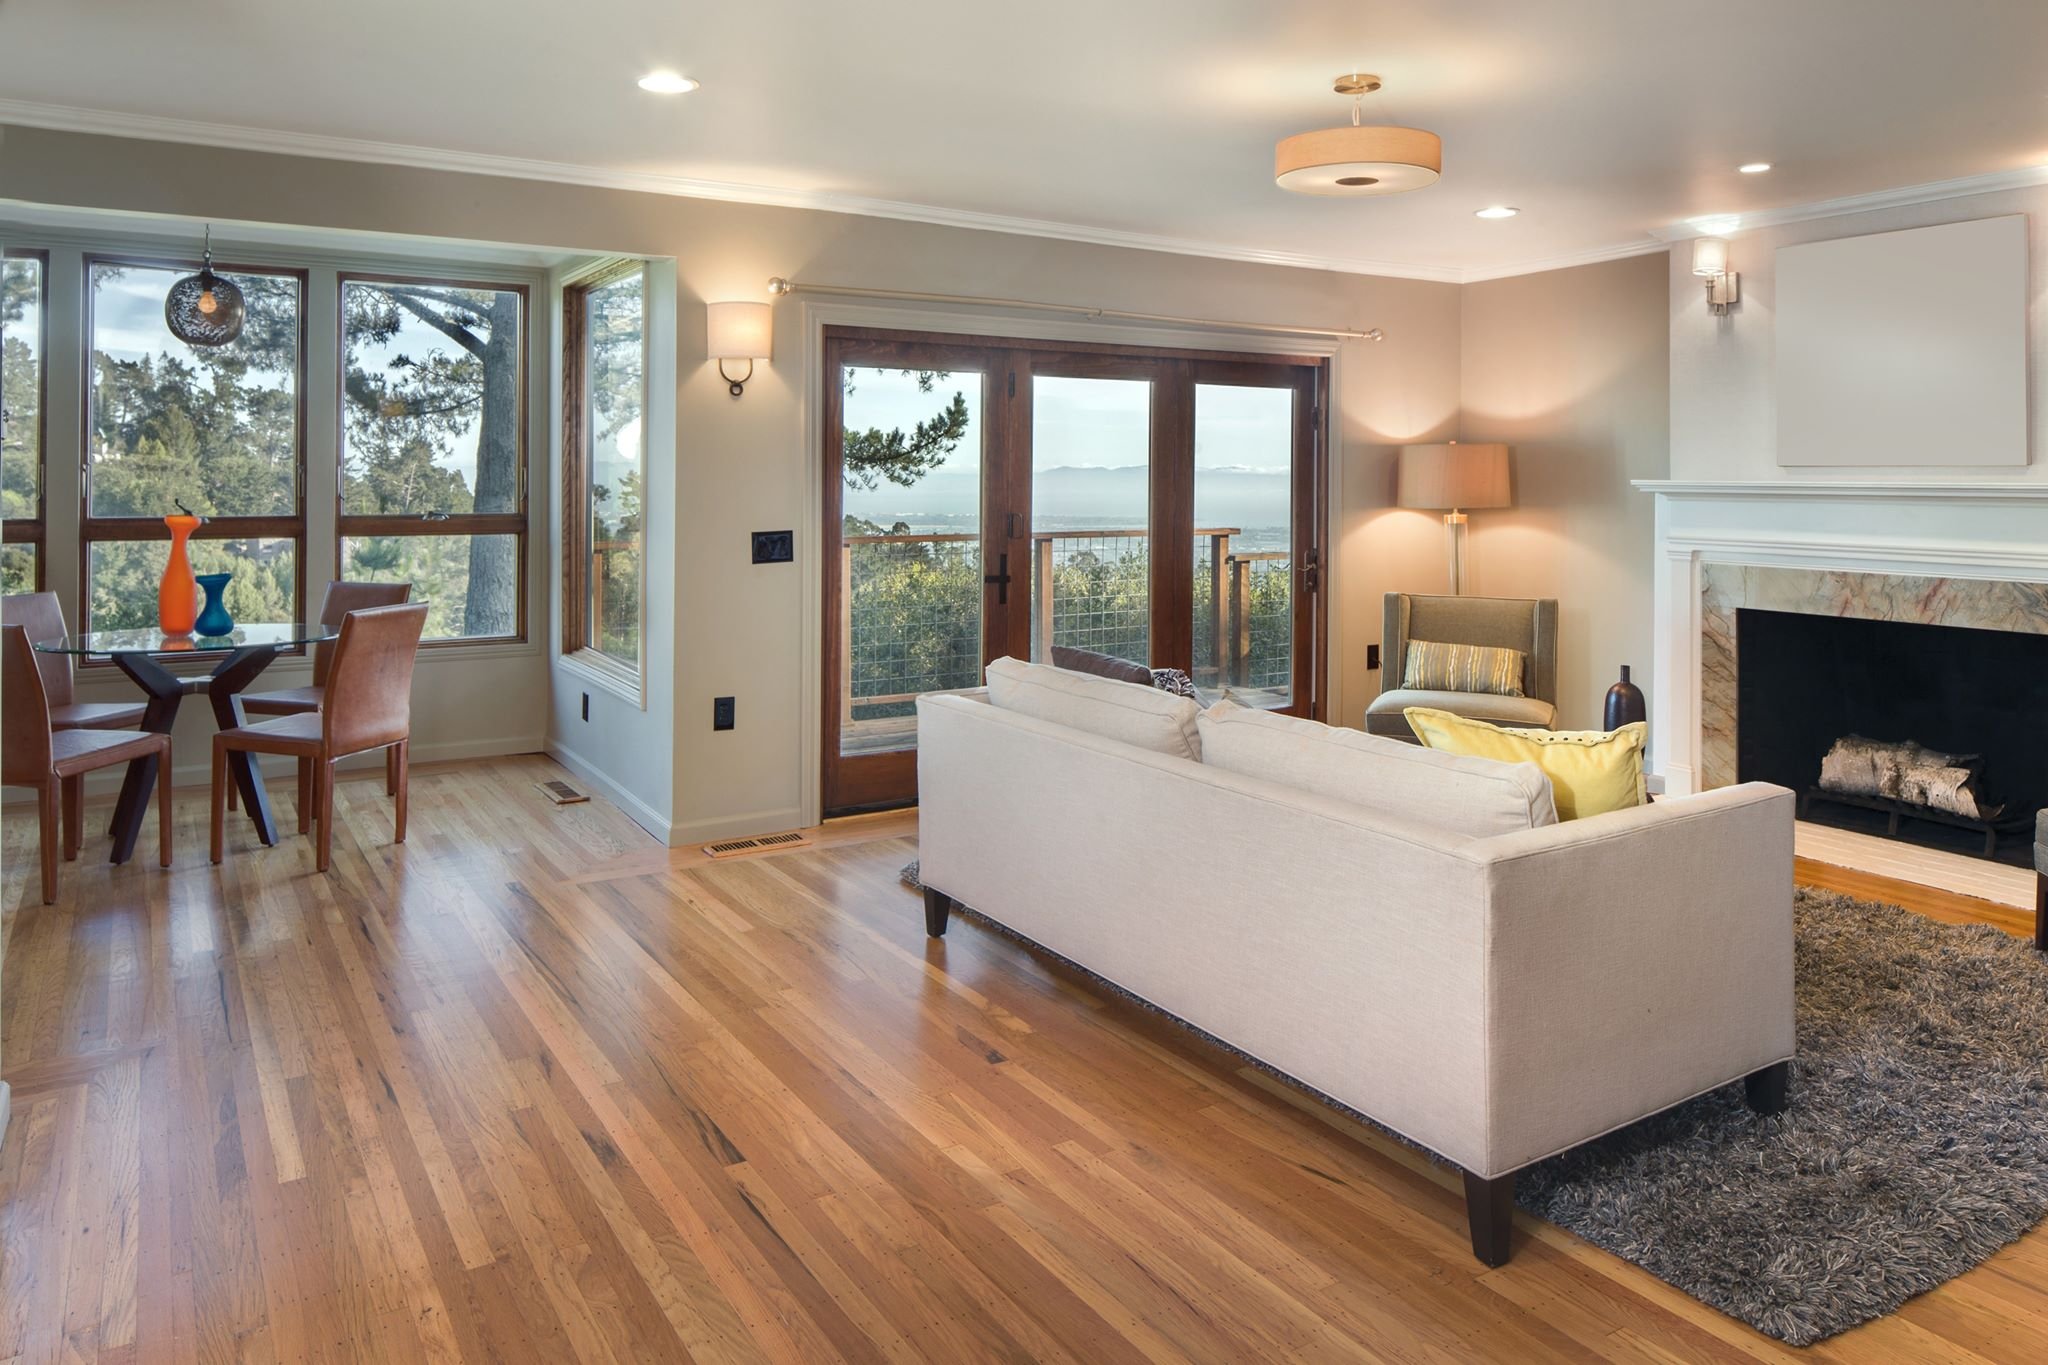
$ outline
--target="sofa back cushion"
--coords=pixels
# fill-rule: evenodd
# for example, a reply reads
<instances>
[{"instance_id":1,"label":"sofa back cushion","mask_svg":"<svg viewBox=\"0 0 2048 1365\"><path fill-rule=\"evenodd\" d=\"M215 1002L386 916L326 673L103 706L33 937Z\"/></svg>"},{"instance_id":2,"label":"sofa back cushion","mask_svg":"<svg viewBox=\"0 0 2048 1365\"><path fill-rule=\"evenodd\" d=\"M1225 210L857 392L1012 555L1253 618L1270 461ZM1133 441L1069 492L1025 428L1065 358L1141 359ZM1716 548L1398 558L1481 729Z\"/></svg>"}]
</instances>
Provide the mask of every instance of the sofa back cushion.
<instances>
[{"instance_id":1,"label":"sofa back cushion","mask_svg":"<svg viewBox=\"0 0 2048 1365\"><path fill-rule=\"evenodd\" d=\"M1533 763L1508 763L1444 753L1395 740L1258 710L1223 700L1199 714L1202 759L1208 765L1475 837L1485 837L1557 823L1550 780Z\"/></svg>"},{"instance_id":2,"label":"sofa back cushion","mask_svg":"<svg viewBox=\"0 0 2048 1365\"><path fill-rule=\"evenodd\" d=\"M1133 682L1122 682L1005 657L987 665L988 698L994 706L1175 757L1200 760L1201 744L1195 721L1201 710L1196 701Z\"/></svg>"}]
</instances>

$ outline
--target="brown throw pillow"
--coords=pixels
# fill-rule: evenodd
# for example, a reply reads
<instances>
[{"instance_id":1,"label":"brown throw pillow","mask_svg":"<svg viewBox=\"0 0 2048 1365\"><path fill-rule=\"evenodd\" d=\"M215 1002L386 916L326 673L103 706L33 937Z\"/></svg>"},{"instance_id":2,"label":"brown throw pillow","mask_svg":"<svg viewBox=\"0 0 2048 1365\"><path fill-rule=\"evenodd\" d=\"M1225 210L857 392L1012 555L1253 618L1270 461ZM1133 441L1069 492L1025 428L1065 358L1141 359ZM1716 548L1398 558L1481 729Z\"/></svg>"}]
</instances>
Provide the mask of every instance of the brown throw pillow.
<instances>
[{"instance_id":1,"label":"brown throw pillow","mask_svg":"<svg viewBox=\"0 0 2048 1365\"><path fill-rule=\"evenodd\" d=\"M1150 688L1153 684L1152 672L1148 667L1091 650L1060 646L1053 646L1052 661L1055 667L1138 684Z\"/></svg>"}]
</instances>

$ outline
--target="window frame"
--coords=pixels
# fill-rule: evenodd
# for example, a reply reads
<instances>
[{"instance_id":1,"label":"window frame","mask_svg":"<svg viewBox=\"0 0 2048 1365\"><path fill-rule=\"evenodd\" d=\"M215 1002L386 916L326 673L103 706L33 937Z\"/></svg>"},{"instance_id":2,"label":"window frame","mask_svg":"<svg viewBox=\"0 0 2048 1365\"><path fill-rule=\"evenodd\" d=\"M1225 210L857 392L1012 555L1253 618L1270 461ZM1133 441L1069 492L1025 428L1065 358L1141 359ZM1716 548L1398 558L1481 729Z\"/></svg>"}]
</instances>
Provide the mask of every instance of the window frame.
<instances>
[{"instance_id":1,"label":"window frame","mask_svg":"<svg viewBox=\"0 0 2048 1365\"><path fill-rule=\"evenodd\" d=\"M93 416L96 386L93 360L96 331L94 272L100 265L196 272L203 266L201 260L86 250L81 256L79 481L78 486L78 630L91 631L91 550L98 543L156 541L164 536L163 520L151 517L99 517L92 514ZM193 540L291 540L294 546L293 607L296 621L306 620L307 547L308 415L307 390L309 322L311 304L310 267L214 263L218 274L253 274L292 279L298 291L295 369L295 511L290 515L212 516L191 534ZM86 667L110 667L112 661L93 657L84 661ZM194 651L188 658L215 658L224 651ZM280 653L304 653L303 645Z\"/></svg>"},{"instance_id":2,"label":"window frame","mask_svg":"<svg viewBox=\"0 0 2048 1365\"><path fill-rule=\"evenodd\" d=\"M515 628L512 634L423 638L419 647L430 650L525 644L529 638L529 430L531 391L532 292L530 285L445 275L421 275L345 268L337 270L334 296L336 337L335 369L335 520L332 582L343 581L349 537L383 536L394 537L514 535L517 566ZM517 439L517 509L512 512L406 516L347 513L344 507L348 457L345 392L347 332L346 293L351 284L400 284L513 293L519 297Z\"/></svg>"},{"instance_id":3,"label":"window frame","mask_svg":"<svg viewBox=\"0 0 2048 1365\"><path fill-rule=\"evenodd\" d=\"M633 667L597 649L591 642L590 523L590 371L586 317L589 293L637 273L642 291L641 374L642 424L640 462L644 493L652 450L645 416L652 391L650 310L651 274L646 259L630 258L608 261L564 282L561 288L563 327L563 422L562 439L563 555L560 654L643 705L647 658L647 586L645 525L638 562L639 590L638 662Z\"/></svg>"},{"instance_id":4,"label":"window frame","mask_svg":"<svg viewBox=\"0 0 2048 1365\"><path fill-rule=\"evenodd\" d=\"M45 590L48 583L48 503L49 499L48 418L50 359L50 266L48 250L40 248L8 248L0 252L0 259L34 260L38 265L37 394L35 445L37 476L36 516L0 522L0 544L28 544L34 547L36 568L34 581L35 591Z\"/></svg>"}]
</instances>

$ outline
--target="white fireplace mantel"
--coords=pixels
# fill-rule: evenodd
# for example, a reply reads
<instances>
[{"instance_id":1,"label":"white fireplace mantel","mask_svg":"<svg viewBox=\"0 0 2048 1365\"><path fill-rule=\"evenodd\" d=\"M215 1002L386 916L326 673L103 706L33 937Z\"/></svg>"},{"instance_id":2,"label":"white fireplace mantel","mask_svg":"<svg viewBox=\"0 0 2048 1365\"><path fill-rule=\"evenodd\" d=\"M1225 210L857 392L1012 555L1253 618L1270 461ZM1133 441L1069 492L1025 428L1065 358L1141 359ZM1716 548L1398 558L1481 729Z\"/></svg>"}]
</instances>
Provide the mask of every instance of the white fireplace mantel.
<instances>
[{"instance_id":1,"label":"white fireplace mantel","mask_svg":"<svg viewBox=\"0 0 2048 1365\"><path fill-rule=\"evenodd\" d=\"M1651 764L1674 795L1699 791L1702 781L1703 571L1716 564L1936 579L2048 584L2048 482L1780 481L1764 482L1641 480L1634 487L1656 497L1655 533Z\"/></svg>"}]
</instances>

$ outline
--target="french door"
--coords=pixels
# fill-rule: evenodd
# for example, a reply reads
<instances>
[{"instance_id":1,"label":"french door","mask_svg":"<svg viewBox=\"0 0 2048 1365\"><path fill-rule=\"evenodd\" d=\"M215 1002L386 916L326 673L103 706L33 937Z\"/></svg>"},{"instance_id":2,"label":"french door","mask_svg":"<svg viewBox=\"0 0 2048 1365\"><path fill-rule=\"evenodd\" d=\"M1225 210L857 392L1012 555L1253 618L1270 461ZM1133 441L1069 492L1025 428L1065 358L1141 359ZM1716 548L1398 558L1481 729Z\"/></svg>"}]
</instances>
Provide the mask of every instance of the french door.
<instances>
[{"instance_id":1,"label":"french door","mask_svg":"<svg viewBox=\"0 0 2048 1365\"><path fill-rule=\"evenodd\" d=\"M831 814L914 802L917 697L979 687L984 664L1004 655L1048 661L1055 646L1078 647L1192 675L1203 696L1319 716L1324 618L1320 578L1324 467L1320 436L1325 368L1314 358L1227 355L828 329L825 348L824 805Z\"/></svg>"}]
</instances>

